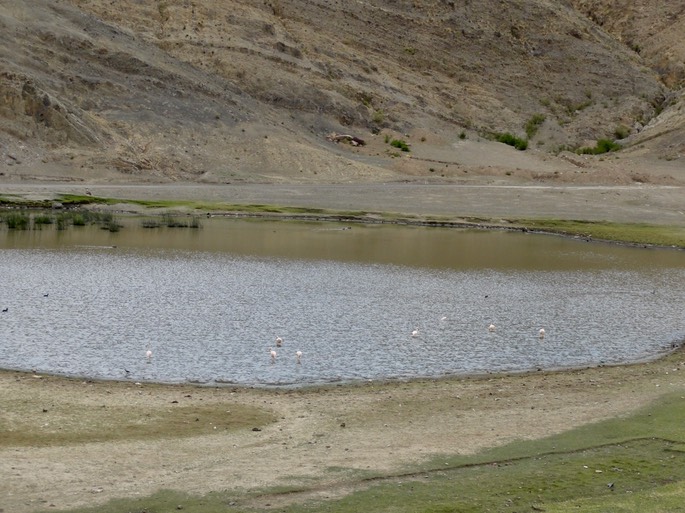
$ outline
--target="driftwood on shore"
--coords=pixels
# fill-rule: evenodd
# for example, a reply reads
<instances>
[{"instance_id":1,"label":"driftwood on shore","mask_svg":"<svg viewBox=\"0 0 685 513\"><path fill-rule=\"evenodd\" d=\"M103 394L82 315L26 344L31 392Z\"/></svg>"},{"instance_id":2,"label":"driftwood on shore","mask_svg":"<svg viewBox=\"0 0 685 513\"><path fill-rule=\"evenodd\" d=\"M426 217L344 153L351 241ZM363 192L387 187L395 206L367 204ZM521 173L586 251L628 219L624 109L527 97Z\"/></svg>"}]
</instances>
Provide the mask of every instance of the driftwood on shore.
<instances>
[{"instance_id":1,"label":"driftwood on shore","mask_svg":"<svg viewBox=\"0 0 685 513\"><path fill-rule=\"evenodd\" d=\"M366 144L364 140L355 136L347 134L338 134L334 132L327 136L327 139L333 142L347 142L354 146L363 146Z\"/></svg>"}]
</instances>

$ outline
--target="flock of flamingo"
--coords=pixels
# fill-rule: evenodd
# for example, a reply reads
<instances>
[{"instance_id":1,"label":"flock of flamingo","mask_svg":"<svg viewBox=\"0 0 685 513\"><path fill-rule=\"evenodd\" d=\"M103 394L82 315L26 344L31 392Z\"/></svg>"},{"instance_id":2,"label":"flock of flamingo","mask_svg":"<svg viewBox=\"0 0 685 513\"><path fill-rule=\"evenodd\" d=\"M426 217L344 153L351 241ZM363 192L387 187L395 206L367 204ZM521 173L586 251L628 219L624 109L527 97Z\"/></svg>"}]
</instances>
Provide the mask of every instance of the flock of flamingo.
<instances>
[{"instance_id":1,"label":"flock of flamingo","mask_svg":"<svg viewBox=\"0 0 685 513\"><path fill-rule=\"evenodd\" d=\"M271 363L275 363L278 356L278 352L273 347L269 347L269 351ZM296 363L301 364L303 353L298 349L295 353ZM278 335L275 340L275 345L279 348L283 346L283 339ZM544 339L546 334L545 328L540 328L538 332L539 339ZM146 358L149 364L152 358L152 352L149 348L146 352ZM411 337L419 337L419 330L417 326L411 333ZM496 331L496 327L493 323L488 326L488 331L492 332ZM446 320L444 316L441 320Z\"/></svg>"},{"instance_id":2,"label":"flock of flamingo","mask_svg":"<svg viewBox=\"0 0 685 513\"><path fill-rule=\"evenodd\" d=\"M278 352L271 347L269 348L271 361L274 364L278 356ZM301 364L302 355L302 351L298 350L295 354L297 364ZM275 343L276 347L282 347L283 343L283 339L279 336L276 336Z\"/></svg>"},{"instance_id":3,"label":"flock of flamingo","mask_svg":"<svg viewBox=\"0 0 685 513\"><path fill-rule=\"evenodd\" d=\"M275 363L279 353L271 346L269 349L271 363ZM299 350L295 352L296 363L301 364L303 353ZM151 350L147 348L145 355L147 362L151 363L153 354ZM275 345L279 348L283 346L283 339L278 335L275 340ZM546 334L545 328L540 328L538 332L539 339L544 339ZM411 337L419 337L419 330L417 326L411 333ZM491 323L488 327L488 331L492 332L496 331L496 326ZM9 308L4 307L1 312L7 312ZM441 320L444 321L448 318L442 316ZM48 297L48 293L44 293L44 297ZM126 371L127 375L130 371Z\"/></svg>"}]
</instances>

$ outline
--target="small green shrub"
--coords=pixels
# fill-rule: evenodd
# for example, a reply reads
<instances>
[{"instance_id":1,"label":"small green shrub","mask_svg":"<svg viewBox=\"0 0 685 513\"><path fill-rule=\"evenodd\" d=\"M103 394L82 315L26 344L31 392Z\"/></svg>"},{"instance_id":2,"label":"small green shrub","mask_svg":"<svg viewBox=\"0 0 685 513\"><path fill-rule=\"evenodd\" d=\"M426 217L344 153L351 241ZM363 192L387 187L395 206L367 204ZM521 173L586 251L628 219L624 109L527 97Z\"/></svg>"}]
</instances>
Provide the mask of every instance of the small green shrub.
<instances>
[{"instance_id":1,"label":"small green shrub","mask_svg":"<svg viewBox=\"0 0 685 513\"><path fill-rule=\"evenodd\" d=\"M86 226L87 223L86 216L81 213L77 213L72 216L72 224L75 226Z\"/></svg>"},{"instance_id":2,"label":"small green shrub","mask_svg":"<svg viewBox=\"0 0 685 513\"><path fill-rule=\"evenodd\" d=\"M579 154L590 154L595 155L602 154L614 151L621 149L621 145L615 142L608 139L599 139L597 142L595 147L583 147L578 149L577 152Z\"/></svg>"},{"instance_id":3,"label":"small green shrub","mask_svg":"<svg viewBox=\"0 0 685 513\"><path fill-rule=\"evenodd\" d=\"M529 139L533 138L537 132L539 128L545 120L547 118L542 114L536 114L531 117L531 119L526 123L525 128L526 134Z\"/></svg>"},{"instance_id":4,"label":"small green shrub","mask_svg":"<svg viewBox=\"0 0 685 513\"><path fill-rule=\"evenodd\" d=\"M119 224L115 219L111 219L110 221L105 222L102 226L102 228L107 230L111 232L117 232L121 229L122 225Z\"/></svg>"},{"instance_id":5,"label":"small green shrub","mask_svg":"<svg viewBox=\"0 0 685 513\"><path fill-rule=\"evenodd\" d=\"M528 145L528 140L517 137L509 133L504 133L496 136L496 141L512 146L518 150L522 151L526 150Z\"/></svg>"},{"instance_id":6,"label":"small green shrub","mask_svg":"<svg viewBox=\"0 0 685 513\"><path fill-rule=\"evenodd\" d=\"M390 145L394 147L399 149L404 152L409 152L410 150L409 146L408 145L404 140L398 139L393 139L390 143Z\"/></svg>"},{"instance_id":7,"label":"small green shrub","mask_svg":"<svg viewBox=\"0 0 685 513\"><path fill-rule=\"evenodd\" d=\"M61 214L57 216L56 220L56 224L57 230L65 230L68 228L69 220L68 216L64 214Z\"/></svg>"},{"instance_id":8,"label":"small green shrub","mask_svg":"<svg viewBox=\"0 0 685 513\"><path fill-rule=\"evenodd\" d=\"M599 153L603 153L620 150L621 149L621 145L615 142L608 139L599 139L596 147Z\"/></svg>"},{"instance_id":9,"label":"small green shrub","mask_svg":"<svg viewBox=\"0 0 685 513\"><path fill-rule=\"evenodd\" d=\"M37 226L53 224L54 221L52 217L46 214L39 214L34 217L34 225Z\"/></svg>"},{"instance_id":10,"label":"small green shrub","mask_svg":"<svg viewBox=\"0 0 685 513\"><path fill-rule=\"evenodd\" d=\"M91 220L91 222L98 222L101 226L102 229L107 230L111 232L118 232L122 227L122 225L118 223L113 214L108 212L96 215L95 220Z\"/></svg>"},{"instance_id":11,"label":"small green shrub","mask_svg":"<svg viewBox=\"0 0 685 513\"><path fill-rule=\"evenodd\" d=\"M5 221L9 229L20 230L28 230L30 223L30 219L28 215L21 213L10 213L5 216Z\"/></svg>"}]
</instances>

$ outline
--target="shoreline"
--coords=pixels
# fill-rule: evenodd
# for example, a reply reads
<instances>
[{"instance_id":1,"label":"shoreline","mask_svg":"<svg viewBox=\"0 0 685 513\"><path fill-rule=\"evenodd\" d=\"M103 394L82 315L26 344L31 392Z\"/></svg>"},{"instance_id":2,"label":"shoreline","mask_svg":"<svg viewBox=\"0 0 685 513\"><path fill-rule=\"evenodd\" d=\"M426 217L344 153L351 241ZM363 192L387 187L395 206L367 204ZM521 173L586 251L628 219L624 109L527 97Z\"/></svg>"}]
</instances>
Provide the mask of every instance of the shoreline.
<instances>
[{"instance_id":1,"label":"shoreline","mask_svg":"<svg viewBox=\"0 0 685 513\"><path fill-rule=\"evenodd\" d=\"M156 217L169 213L181 215L194 215L198 217L219 217L239 219L256 219L288 221L346 223L367 225L382 224L405 226L436 228L484 230L528 233L538 235L549 235L584 240L588 242L604 243L639 248L685 250L685 240L682 245L617 239L603 238L562 228L566 220L562 218L550 218L543 221L561 224L557 230L538 228L536 219L503 218L496 222L478 217L461 216L450 219L430 219L434 216L405 215L388 212L375 212L364 215L343 214L335 211L315 213L298 213L286 212L291 208L277 205L244 205L246 209L259 207L283 210L283 212L254 212L239 210L226 211L218 204L212 209L211 205L204 205L202 214L186 210L191 207L178 204L164 209L157 207L149 207L152 211L143 209L139 204L137 208L122 210L122 205L135 206L135 202L127 203L124 199L109 207L98 198L93 198L93 203L81 203L71 206L58 208L32 204L26 207L19 202L0 204L0 210L12 211L23 210L76 211L80 209L112 213L120 215ZM612 223L618 227L645 226L637 223ZM591 231L593 225L603 225L599 222L583 221L587 224L585 232Z\"/></svg>"},{"instance_id":2,"label":"shoreline","mask_svg":"<svg viewBox=\"0 0 685 513\"><path fill-rule=\"evenodd\" d=\"M513 370L458 374L446 374L431 376L426 376L368 379L347 380L285 385L215 381L201 382L193 381L171 382L144 380L110 379L77 375L72 375L23 369L7 368L0 368L0 374L14 374L33 377L39 379L46 377L78 382L105 384L120 384L140 386L147 385L166 387L186 387L252 390L268 392L309 392L322 390L371 386L390 386L413 383L468 380L487 380L495 378L505 378L560 374L587 371L597 369L623 367L627 368L651 364L670 357L685 350L685 337L681 341L671 343L670 347L654 355L627 362L603 363L576 366L529 369L517 371Z\"/></svg>"}]
</instances>

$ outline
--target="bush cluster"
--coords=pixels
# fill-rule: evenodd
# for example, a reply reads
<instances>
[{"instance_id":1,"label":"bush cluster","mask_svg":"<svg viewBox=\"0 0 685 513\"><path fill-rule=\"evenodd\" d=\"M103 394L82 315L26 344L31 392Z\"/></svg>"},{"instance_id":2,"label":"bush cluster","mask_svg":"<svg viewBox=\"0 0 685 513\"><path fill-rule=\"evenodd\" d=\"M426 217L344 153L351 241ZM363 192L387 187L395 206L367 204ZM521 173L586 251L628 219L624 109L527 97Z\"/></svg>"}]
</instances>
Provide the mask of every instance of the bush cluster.
<instances>
[{"instance_id":1,"label":"bush cluster","mask_svg":"<svg viewBox=\"0 0 685 513\"><path fill-rule=\"evenodd\" d=\"M517 137L507 132L496 136L497 141L514 147L518 150L523 151L527 149L528 144L528 140Z\"/></svg>"},{"instance_id":2,"label":"bush cluster","mask_svg":"<svg viewBox=\"0 0 685 513\"><path fill-rule=\"evenodd\" d=\"M404 140L398 139L393 139L390 143L390 145L401 150L402 151L407 152L411 151L408 145Z\"/></svg>"},{"instance_id":3,"label":"bush cluster","mask_svg":"<svg viewBox=\"0 0 685 513\"><path fill-rule=\"evenodd\" d=\"M536 114L525 124L525 129L528 139L532 139L535 135L542 124L546 118L543 114Z\"/></svg>"},{"instance_id":4,"label":"bush cluster","mask_svg":"<svg viewBox=\"0 0 685 513\"><path fill-rule=\"evenodd\" d=\"M614 151L621 149L621 145L609 139L599 139L597 142L595 147L583 147L578 149L577 152L579 154L590 154L594 155L601 154Z\"/></svg>"}]
</instances>

